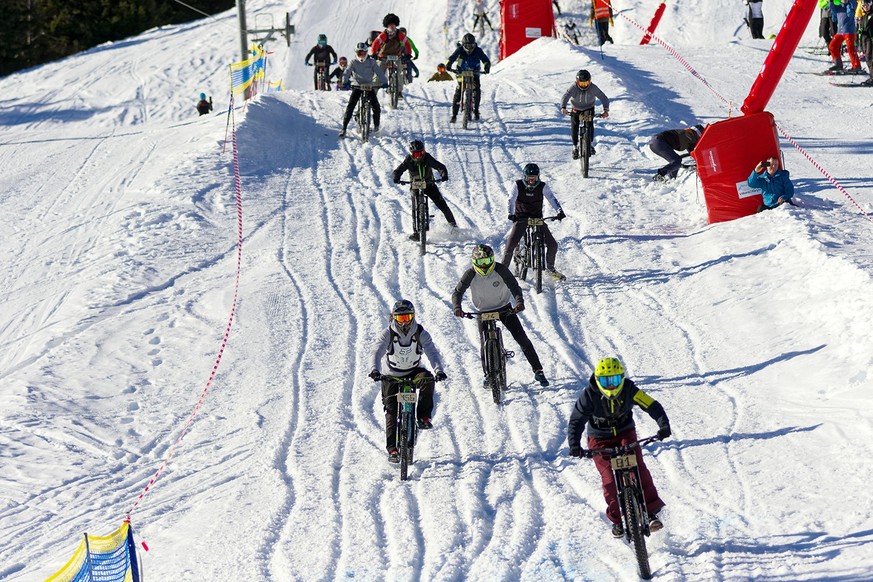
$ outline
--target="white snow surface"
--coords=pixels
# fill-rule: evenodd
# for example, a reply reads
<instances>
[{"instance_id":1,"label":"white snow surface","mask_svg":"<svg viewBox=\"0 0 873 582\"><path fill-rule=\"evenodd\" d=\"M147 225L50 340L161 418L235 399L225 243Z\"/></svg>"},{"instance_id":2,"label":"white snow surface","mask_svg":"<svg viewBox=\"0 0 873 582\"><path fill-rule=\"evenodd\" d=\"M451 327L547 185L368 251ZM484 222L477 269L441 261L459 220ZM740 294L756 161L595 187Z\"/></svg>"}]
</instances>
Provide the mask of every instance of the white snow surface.
<instances>
[{"instance_id":1,"label":"white snow surface","mask_svg":"<svg viewBox=\"0 0 873 582\"><path fill-rule=\"evenodd\" d=\"M671 3L658 31L732 106L732 110L658 45L638 46L640 32L616 15L612 45L596 48L583 10L563 15L582 25L584 46L542 38L496 66L483 81L482 120L466 131L448 122L452 83L423 83L472 21L472 1L249 1L249 15L290 13L298 33L291 46L271 42L270 78L285 78L286 93L263 95L235 113L243 187L244 241L238 311L215 383L168 466L132 515L136 536L151 548L140 556L149 580L633 580L638 576L631 547L610 537L598 475L592 463L567 456L566 425L574 402L599 358L617 354L641 388L665 405L675 435L647 449L646 458L665 507L665 529L648 539L653 573L662 580L868 580L873 578L873 497L868 492L873 453L873 297L870 282L873 223L788 143L782 143L800 205L709 227L700 186L692 173L666 185L650 181L660 163L646 142L656 131L735 116L773 42L750 40L739 1ZM67 561L84 532L101 536L117 528L170 450L203 391L222 341L232 302L238 254L231 149L225 150L228 65L240 57L234 10L214 18L159 29L0 79L0 270L0 581L44 579ZM476 242L485 241L502 253L509 187L529 161L538 163L569 217L552 228L561 246L557 265L569 278L537 295L523 282L527 308L521 317L553 383L540 389L513 341L506 403L498 408L482 388L475 325L453 317L448 300ZM799 48L768 107L780 125L847 189L864 212L873 212L870 90L832 87L826 78L803 74L828 67L826 59ZM421 51L421 74L397 111L384 106L382 132L368 144L336 137L347 93L314 93L302 58L322 31L345 56L389 10L398 13ZM446 363L449 381L437 385L434 431L422 434L410 482L386 459L379 387L367 378L369 350L394 300L411 299ZM416 136L450 171L442 190L462 226L453 234L438 211L426 257L405 236L411 229L408 192L391 182L391 172ZM583 180L570 156L569 126L556 104L580 67L613 99L609 119L598 120L591 179ZM778 32L791 1L765 2L765 34ZM647 25L657 2L622 1L622 14ZM216 111L199 119L192 107L200 90L214 95ZM655 433L656 425L638 410L639 436ZM800 47L816 46L817 12ZM480 43L497 60L496 33Z\"/></svg>"}]
</instances>

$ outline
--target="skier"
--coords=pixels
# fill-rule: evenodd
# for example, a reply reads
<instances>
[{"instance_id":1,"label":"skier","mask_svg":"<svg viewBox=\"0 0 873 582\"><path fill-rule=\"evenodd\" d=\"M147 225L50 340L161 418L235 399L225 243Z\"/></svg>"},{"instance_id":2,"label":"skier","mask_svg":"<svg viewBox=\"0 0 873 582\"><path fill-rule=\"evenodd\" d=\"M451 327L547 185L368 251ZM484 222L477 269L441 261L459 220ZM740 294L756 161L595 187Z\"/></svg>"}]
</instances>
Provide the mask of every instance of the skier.
<instances>
[{"instance_id":1,"label":"skier","mask_svg":"<svg viewBox=\"0 0 873 582\"><path fill-rule=\"evenodd\" d=\"M350 84L343 84L342 80L345 71L348 66L348 61L345 56L341 56L339 59L337 68L332 71L328 79L329 84L335 77L336 81L336 90L350 90L351 88Z\"/></svg>"},{"instance_id":2,"label":"skier","mask_svg":"<svg viewBox=\"0 0 873 582\"><path fill-rule=\"evenodd\" d=\"M600 46L607 42L613 44L613 40L609 34L609 27L613 22L613 11L610 0L591 0L590 19L591 27L596 26Z\"/></svg>"},{"instance_id":3,"label":"skier","mask_svg":"<svg viewBox=\"0 0 873 582\"><path fill-rule=\"evenodd\" d=\"M443 213L447 221L453 229L458 226L451 210L434 182L433 170L437 171L441 177L440 181L448 181L447 168L426 151L424 144L421 140L415 139L410 142L409 147L410 152L404 160L393 172L393 183L399 183L404 172L409 171L410 177L424 178L428 182L424 192ZM409 238L416 241L420 239L418 231L414 231Z\"/></svg>"},{"instance_id":4,"label":"skier","mask_svg":"<svg viewBox=\"0 0 873 582\"><path fill-rule=\"evenodd\" d=\"M772 156L766 160L759 162L751 173L747 181L749 187L760 189L763 197L763 204L758 208L758 212L775 208L785 203L795 205L791 202L794 192L794 188L787 170L780 169L780 160L778 156Z\"/></svg>"},{"instance_id":5,"label":"skier","mask_svg":"<svg viewBox=\"0 0 873 582\"><path fill-rule=\"evenodd\" d=\"M384 74L373 59L368 56L366 43L361 42L356 45L356 58L348 67L343 75L342 85L345 86L351 83L352 89L344 116L342 130L339 134L340 137L345 137L347 129L355 108L363 92L360 88L361 85L374 85L374 80L378 80L382 88L387 88L388 82ZM378 100L376 91L371 91L369 96L372 109L373 129L374 133L379 131L381 110Z\"/></svg>"},{"instance_id":6,"label":"skier","mask_svg":"<svg viewBox=\"0 0 873 582\"><path fill-rule=\"evenodd\" d=\"M413 377L424 380L420 386L418 402L416 408L417 424L419 431L432 429L434 383L447 379L440 358L429 332L416 321L414 305L408 300L400 299L394 305L391 311L391 323L382 333L371 351L371 370L369 377L376 381L381 380L382 400L385 417L386 446L390 463L399 463L399 453L396 442L397 408L396 396L398 392L398 384L382 378L380 370L385 370L387 375L403 378ZM424 352L434 370L433 374L421 365L421 356Z\"/></svg>"},{"instance_id":7,"label":"skier","mask_svg":"<svg viewBox=\"0 0 873 582\"><path fill-rule=\"evenodd\" d=\"M862 0L862 1L856 13L858 28L858 39L861 49L865 56L868 68L869 78L859 85L873 87L873 0Z\"/></svg>"},{"instance_id":8,"label":"skier","mask_svg":"<svg viewBox=\"0 0 873 582\"><path fill-rule=\"evenodd\" d=\"M428 80L428 82L435 81L453 81L454 79L451 74L446 71L446 65L440 62L437 66L437 70Z\"/></svg>"},{"instance_id":9,"label":"skier","mask_svg":"<svg viewBox=\"0 0 873 582\"><path fill-rule=\"evenodd\" d=\"M313 81L315 90L320 90L318 83L318 67L323 67L326 75L328 71L328 66L337 64L337 55L333 48L327 44L327 38L325 34L319 34L316 45L312 48L306 56L304 61L306 66L314 66L308 61L314 57L315 65L313 76ZM328 91L329 89L329 81L328 83Z\"/></svg>"},{"instance_id":10,"label":"skier","mask_svg":"<svg viewBox=\"0 0 873 582\"><path fill-rule=\"evenodd\" d=\"M619 359L611 357L599 361L587 385L579 396L569 420L568 433L569 454L574 457L592 457L589 451L581 449L582 432L587 428L589 449L609 448L624 445L638 440L633 417L633 407L638 404L658 425L657 437L662 440L672 435L668 418L661 404L637 387L625 374L625 368ZM597 455L592 458L601 476L603 494L607 504L606 515L612 524L612 536L620 539L624 534L616 487L609 457ZM641 452L638 447L635 452L651 533L663 529L663 524L657 514L665 505L658 495L650 473L645 464Z\"/></svg>"},{"instance_id":11,"label":"skier","mask_svg":"<svg viewBox=\"0 0 873 582\"><path fill-rule=\"evenodd\" d=\"M847 72L851 74L858 74L862 72L859 58L855 46L857 29L854 17L857 8L856 0L830 0L831 16L832 20L836 22L836 32L829 45L830 54L834 64L827 70L836 74L844 71L841 55L841 47L845 40L847 46L851 67Z\"/></svg>"},{"instance_id":12,"label":"skier","mask_svg":"<svg viewBox=\"0 0 873 582\"><path fill-rule=\"evenodd\" d=\"M213 109L212 97L207 98L205 93L200 93L198 103L196 104L196 108L200 116L205 115L212 111Z\"/></svg>"},{"instance_id":13,"label":"skier","mask_svg":"<svg viewBox=\"0 0 873 582\"><path fill-rule=\"evenodd\" d=\"M652 152L666 160L668 164L659 169L654 178L657 182L676 178L682 159L676 152L681 151L692 152L705 129L704 125L698 124L691 128L677 129L663 131L654 135L649 142L649 147Z\"/></svg>"},{"instance_id":14,"label":"skier","mask_svg":"<svg viewBox=\"0 0 873 582\"><path fill-rule=\"evenodd\" d=\"M538 164L528 163L523 167L523 179L515 180L511 193L508 210L508 219L514 223L507 240L502 263L508 267L513 257L514 252L525 232L528 218L543 218L543 200L547 200L557 213L556 219L560 221L566 217L551 188L539 179L540 171ZM557 243L550 231L546 223L541 226L546 246L546 264L545 271L556 280L565 280L565 276L556 270L554 266L558 247Z\"/></svg>"},{"instance_id":15,"label":"skier","mask_svg":"<svg viewBox=\"0 0 873 582\"><path fill-rule=\"evenodd\" d=\"M480 119L479 109L481 96L480 77L480 67L482 67L482 74L490 73L491 62L482 49L478 47L474 36L470 33L465 33L459 45L446 62L447 70L456 73L467 70L474 70L474 87L473 91L474 103L474 109L473 113L476 120ZM453 98L451 122L455 124L462 97L461 92L461 76L457 75L458 84ZM458 63L456 70L451 67L457 59Z\"/></svg>"},{"instance_id":16,"label":"skier","mask_svg":"<svg viewBox=\"0 0 873 582\"><path fill-rule=\"evenodd\" d=\"M480 20L488 25L490 30L493 31L494 29L487 15L484 4L483 0L475 0L474 15L474 22L472 27L472 31L476 29L477 24L479 24ZM481 28L484 33L484 24Z\"/></svg>"},{"instance_id":17,"label":"skier","mask_svg":"<svg viewBox=\"0 0 873 582\"><path fill-rule=\"evenodd\" d=\"M764 20L763 15L762 0L744 0L748 8L747 23L749 27L751 35L753 39L764 39L763 30Z\"/></svg>"},{"instance_id":18,"label":"skier","mask_svg":"<svg viewBox=\"0 0 873 582\"><path fill-rule=\"evenodd\" d=\"M591 74L585 69L577 71L575 83L564 94L560 105L562 114L571 114L571 136L573 144L573 159L578 159L579 155L578 145L579 119L581 115L587 112L593 113L595 105L595 98L600 100L603 110L601 117L608 118L609 99L597 86L591 82ZM593 123L589 132L588 143L593 144ZM595 155L596 151L592 145L590 145L589 155ZM568 104L572 106L572 113L567 109Z\"/></svg>"},{"instance_id":19,"label":"skier","mask_svg":"<svg viewBox=\"0 0 873 582\"><path fill-rule=\"evenodd\" d=\"M819 36L824 40L825 48L829 53L828 46L832 39L835 33L835 24L831 17L829 0L819 0L820 17L819 32Z\"/></svg>"},{"instance_id":20,"label":"skier","mask_svg":"<svg viewBox=\"0 0 873 582\"><path fill-rule=\"evenodd\" d=\"M472 255L473 266L464 273L453 292L452 301L455 316L464 318L465 314L461 307L461 300L469 287L472 301L478 311L501 311L500 320L520 346L534 373L535 380L545 387L550 385L544 374L538 355L524 330L517 314L524 310L523 293L515 277L506 266L495 261L493 248L484 244L479 244L474 249ZM485 358L484 353L484 322L479 321L480 343L480 355L484 371ZM483 385L490 390L490 380L486 374L483 380Z\"/></svg>"}]
</instances>

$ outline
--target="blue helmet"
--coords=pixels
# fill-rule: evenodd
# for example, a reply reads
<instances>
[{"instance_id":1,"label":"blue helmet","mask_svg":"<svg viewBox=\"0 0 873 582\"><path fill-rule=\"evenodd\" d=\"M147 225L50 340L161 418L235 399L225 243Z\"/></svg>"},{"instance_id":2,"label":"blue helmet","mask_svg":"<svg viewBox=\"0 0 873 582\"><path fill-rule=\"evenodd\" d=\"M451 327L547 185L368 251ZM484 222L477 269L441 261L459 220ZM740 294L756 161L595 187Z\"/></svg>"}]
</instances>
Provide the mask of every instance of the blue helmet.
<instances>
[{"instance_id":1,"label":"blue helmet","mask_svg":"<svg viewBox=\"0 0 873 582\"><path fill-rule=\"evenodd\" d=\"M206 98L206 94L201 92L199 96L199 97L201 100L205 100Z\"/></svg>"}]
</instances>

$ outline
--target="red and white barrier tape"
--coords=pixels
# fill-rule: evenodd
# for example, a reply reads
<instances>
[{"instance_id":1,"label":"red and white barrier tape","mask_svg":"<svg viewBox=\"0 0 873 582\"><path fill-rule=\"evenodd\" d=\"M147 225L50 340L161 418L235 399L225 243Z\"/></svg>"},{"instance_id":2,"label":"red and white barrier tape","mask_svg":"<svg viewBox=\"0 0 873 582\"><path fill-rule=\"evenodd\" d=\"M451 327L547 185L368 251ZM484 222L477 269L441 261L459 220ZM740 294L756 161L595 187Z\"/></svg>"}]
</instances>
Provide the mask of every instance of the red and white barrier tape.
<instances>
[{"instance_id":1,"label":"red and white barrier tape","mask_svg":"<svg viewBox=\"0 0 873 582\"><path fill-rule=\"evenodd\" d=\"M240 279L243 242L243 226L241 181L235 127L235 119L232 119L231 126L233 164L237 218L237 232L238 242L236 271L232 304L223 339L210 374L207 381L193 410L177 439L169 450L161 465L127 513L125 520L129 521L132 514L137 508L141 501L150 490L168 464L178 446L196 417L214 380L225 349L227 345L237 306ZM230 110L233 117L233 106Z\"/></svg>"}]
</instances>

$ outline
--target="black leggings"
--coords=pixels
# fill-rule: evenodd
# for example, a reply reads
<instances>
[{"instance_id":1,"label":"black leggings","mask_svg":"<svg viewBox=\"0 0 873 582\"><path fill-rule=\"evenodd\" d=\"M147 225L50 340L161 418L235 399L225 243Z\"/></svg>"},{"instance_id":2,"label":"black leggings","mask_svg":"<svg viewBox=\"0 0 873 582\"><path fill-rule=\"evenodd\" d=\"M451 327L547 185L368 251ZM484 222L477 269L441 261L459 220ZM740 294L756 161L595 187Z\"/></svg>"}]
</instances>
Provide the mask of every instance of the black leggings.
<instances>
[{"instance_id":1,"label":"black leggings","mask_svg":"<svg viewBox=\"0 0 873 582\"><path fill-rule=\"evenodd\" d=\"M527 226L527 217L519 217L518 221L515 222L508 237L502 261L503 264L508 266L513 258L513 254L523 236ZM546 247L546 263L545 267L553 270L558 247L557 243L546 224L542 224L541 228L544 236L544 240Z\"/></svg>"},{"instance_id":2,"label":"black leggings","mask_svg":"<svg viewBox=\"0 0 873 582\"><path fill-rule=\"evenodd\" d=\"M541 370L542 366L532 343L526 334L519 319L518 315L512 312L505 312L501 314L500 319L506 329L509 330L513 338L520 346L533 371ZM480 356L484 373L485 357L484 347L485 345L485 322L479 320L478 324L480 339ZM510 309L510 305L506 305L497 311L504 311Z\"/></svg>"},{"instance_id":3,"label":"black leggings","mask_svg":"<svg viewBox=\"0 0 873 582\"><path fill-rule=\"evenodd\" d=\"M398 390L398 384L387 380L382 380L382 392L383 408L385 412L386 438L386 449L396 448L396 432L398 407L396 397ZM427 418L432 418L433 409L434 380L432 375L426 368L418 367L407 372L403 377L411 377L423 372L429 379L422 384L419 390L419 396L416 408L416 415L418 419Z\"/></svg>"},{"instance_id":4,"label":"black leggings","mask_svg":"<svg viewBox=\"0 0 873 582\"><path fill-rule=\"evenodd\" d=\"M583 110L571 112L571 136L574 147L578 146L579 138L580 117L585 113L594 113L594 108ZM593 121L589 127L588 138L589 146L593 145L594 130L593 129Z\"/></svg>"},{"instance_id":5,"label":"black leggings","mask_svg":"<svg viewBox=\"0 0 873 582\"><path fill-rule=\"evenodd\" d=\"M424 192L434 204L443 214L449 224L455 225L456 223L453 213L439 190L435 184L430 184L425 188Z\"/></svg>"},{"instance_id":6,"label":"black leggings","mask_svg":"<svg viewBox=\"0 0 873 582\"><path fill-rule=\"evenodd\" d=\"M355 108L364 91L357 87L353 87L346 110L343 122L343 129L346 129L354 113ZM376 91L373 90L369 92L373 123L376 128L380 125L380 120L381 110Z\"/></svg>"},{"instance_id":7,"label":"black leggings","mask_svg":"<svg viewBox=\"0 0 873 582\"><path fill-rule=\"evenodd\" d=\"M473 110L475 114L479 113L480 100L481 98L480 82L478 74L473 77L473 91L474 105ZM462 98L461 89L461 84L459 81L453 98L452 112L452 116L456 117L460 108Z\"/></svg>"}]
</instances>

